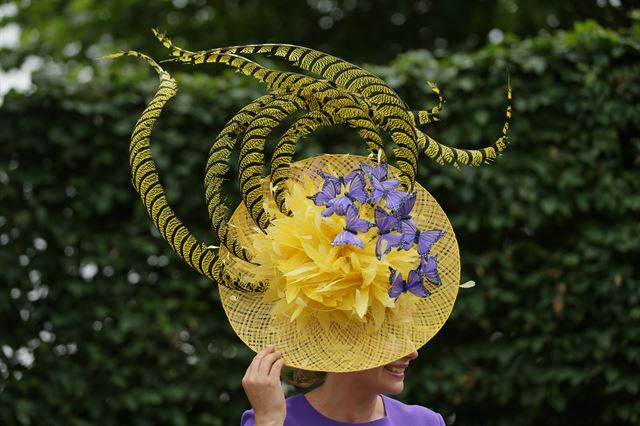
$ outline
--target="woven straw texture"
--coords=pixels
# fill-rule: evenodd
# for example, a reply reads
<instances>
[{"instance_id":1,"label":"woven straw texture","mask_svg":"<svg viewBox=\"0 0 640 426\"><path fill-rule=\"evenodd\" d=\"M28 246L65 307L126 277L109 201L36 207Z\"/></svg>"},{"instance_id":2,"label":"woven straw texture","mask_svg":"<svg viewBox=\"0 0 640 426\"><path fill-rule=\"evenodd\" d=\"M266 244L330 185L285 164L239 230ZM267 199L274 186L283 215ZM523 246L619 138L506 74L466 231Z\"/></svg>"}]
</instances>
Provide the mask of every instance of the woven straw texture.
<instances>
[{"instance_id":1,"label":"woven straw texture","mask_svg":"<svg viewBox=\"0 0 640 426\"><path fill-rule=\"evenodd\" d=\"M399 296L411 306L400 314L393 308L388 308L382 326L374 332L361 321L350 321L343 325L331 322L330 327L323 327L312 318L302 329L286 318L273 316L272 303L264 303L262 294L244 292L219 286L222 303L231 325L242 341L256 352L271 343L283 354L286 365L311 371L343 372L363 370L386 364L401 358L422 346L436 334L450 315L457 295L460 281L460 262L458 246L451 224L439 204L423 187L416 183L417 200L411 218L420 230L441 229L446 233L432 248L430 254L437 256L441 285L437 287L428 285L431 296L420 298L408 293ZM300 182L305 174L316 182L321 187L322 179L315 171L321 169L336 176L345 175L358 167L360 162L369 161L364 157L349 155L323 155L292 163L289 172L289 180ZM252 254L252 235L259 231L242 203L233 214L230 223L238 232L238 241ZM222 246L219 252L230 274L238 278L251 281L254 275L255 266L232 255ZM263 191L265 202L272 202L268 180L263 181ZM389 175L396 179L400 171L389 166Z\"/></svg>"}]
</instances>

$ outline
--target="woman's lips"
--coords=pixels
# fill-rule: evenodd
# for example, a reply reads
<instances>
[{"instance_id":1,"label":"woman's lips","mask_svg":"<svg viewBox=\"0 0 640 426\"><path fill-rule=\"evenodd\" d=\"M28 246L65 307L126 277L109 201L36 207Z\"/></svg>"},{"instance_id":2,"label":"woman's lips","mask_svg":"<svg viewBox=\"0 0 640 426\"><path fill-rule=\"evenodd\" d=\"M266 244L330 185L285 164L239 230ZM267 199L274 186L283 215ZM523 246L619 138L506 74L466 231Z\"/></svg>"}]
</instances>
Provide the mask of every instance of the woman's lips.
<instances>
[{"instance_id":1,"label":"woman's lips","mask_svg":"<svg viewBox=\"0 0 640 426\"><path fill-rule=\"evenodd\" d=\"M384 368L388 374L398 378L404 378L404 372L408 364L388 364L390 365L385 365Z\"/></svg>"}]
</instances>

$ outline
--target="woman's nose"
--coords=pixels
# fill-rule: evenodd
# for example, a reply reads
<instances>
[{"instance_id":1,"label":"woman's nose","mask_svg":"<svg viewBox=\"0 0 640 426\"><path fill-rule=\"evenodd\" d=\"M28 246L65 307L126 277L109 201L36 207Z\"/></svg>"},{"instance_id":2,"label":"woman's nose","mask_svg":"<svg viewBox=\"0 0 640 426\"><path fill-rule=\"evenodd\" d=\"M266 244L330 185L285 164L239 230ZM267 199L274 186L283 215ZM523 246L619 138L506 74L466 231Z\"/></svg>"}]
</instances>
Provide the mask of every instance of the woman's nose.
<instances>
[{"instance_id":1,"label":"woman's nose","mask_svg":"<svg viewBox=\"0 0 640 426\"><path fill-rule=\"evenodd\" d=\"M405 358L409 360L413 360L417 358L418 356L418 352L416 351L411 352L413 353L408 354Z\"/></svg>"}]
</instances>

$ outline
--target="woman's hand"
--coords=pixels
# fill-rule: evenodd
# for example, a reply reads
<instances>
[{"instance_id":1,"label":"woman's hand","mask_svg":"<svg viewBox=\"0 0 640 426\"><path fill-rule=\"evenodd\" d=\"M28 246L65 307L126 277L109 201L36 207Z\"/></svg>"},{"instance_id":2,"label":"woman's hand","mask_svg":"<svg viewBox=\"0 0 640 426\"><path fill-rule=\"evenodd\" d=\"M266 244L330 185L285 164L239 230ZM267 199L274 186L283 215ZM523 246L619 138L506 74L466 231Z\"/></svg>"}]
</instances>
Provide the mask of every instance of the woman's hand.
<instances>
[{"instance_id":1,"label":"woman's hand","mask_svg":"<svg viewBox=\"0 0 640 426\"><path fill-rule=\"evenodd\" d=\"M280 380L280 375L284 362L281 352L275 351L274 347L270 345L257 354L249 366L242 380L242 385L254 411L255 419L255 426L283 426L286 415L286 408L284 394Z\"/></svg>"}]
</instances>

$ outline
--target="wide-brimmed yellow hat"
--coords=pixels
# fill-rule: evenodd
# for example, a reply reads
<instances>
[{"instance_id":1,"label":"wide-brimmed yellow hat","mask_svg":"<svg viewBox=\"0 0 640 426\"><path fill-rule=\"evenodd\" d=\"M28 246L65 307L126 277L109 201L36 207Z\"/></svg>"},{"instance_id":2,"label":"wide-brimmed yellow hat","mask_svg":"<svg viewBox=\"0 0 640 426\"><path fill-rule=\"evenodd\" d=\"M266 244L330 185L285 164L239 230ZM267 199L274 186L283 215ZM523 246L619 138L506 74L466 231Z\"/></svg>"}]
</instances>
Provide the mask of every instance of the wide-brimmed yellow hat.
<instances>
[{"instance_id":1,"label":"wide-brimmed yellow hat","mask_svg":"<svg viewBox=\"0 0 640 426\"><path fill-rule=\"evenodd\" d=\"M429 250L429 256L436 258L440 284L436 285L424 279L423 284L430 294L426 297L419 297L407 290L394 300L390 294L390 266L407 278L409 271L418 267L420 260L415 250L401 250L394 248L379 260L375 252L379 230L374 227L362 235L363 249L353 245L333 246L332 241L346 226L345 216L321 217L322 209L308 199L322 187L323 181L317 170L337 176L346 176L362 164L374 164L365 157L347 155L322 155L291 164L289 171L288 198L292 216L275 214L265 235L255 224L243 203L237 208L230 221L238 233L238 241L252 254L260 267L241 260L221 248L220 255L230 273L243 281L269 280L269 289L264 293L251 293L220 286L221 301L233 329L248 346L257 351L271 343L284 354L287 365L307 370L326 371L352 371L370 368L391 362L421 347L437 333L451 313L460 282L460 260L457 242L452 228L443 210L433 197L418 183L414 188L417 197L410 217L418 229L445 231ZM264 200L271 200L269 186L266 181L263 187ZM360 217L373 219L370 208L369 213L361 211ZM397 169L389 168L393 178L398 175Z\"/></svg>"},{"instance_id":2,"label":"wide-brimmed yellow hat","mask_svg":"<svg viewBox=\"0 0 640 426\"><path fill-rule=\"evenodd\" d=\"M153 31L160 41L171 50L172 61L191 63L222 63L267 85L272 91L252 101L231 119L213 143L205 171L205 195L212 227L219 241L217 246L199 242L169 206L150 151L151 130L167 101L177 93L177 82L150 57L134 51L121 52L108 57L133 56L145 59L160 75L160 87L136 124L131 140L130 157L133 185L139 193L156 228L178 255L198 272L218 283L223 306L235 333L256 352L271 343L282 352L287 365L307 370L339 372L362 370L392 362L419 348L437 333L450 314L460 285L460 260L456 237L445 213L428 191L415 181L420 151L439 163L479 165L494 159L505 147L511 112L511 90L508 95L507 119L499 139L490 146L476 150L457 149L440 144L419 129L435 120L444 102L439 89L430 83L440 102L429 111L409 111L403 101L383 80L364 70L331 55L298 46L274 44L240 46L193 52L175 47L163 34ZM370 154L366 156L327 154L293 162L296 144L321 125L345 124L357 130ZM227 206L220 187L229 169L229 157L239 141L239 181L243 202L227 220ZM315 76L268 69L241 56L245 54L277 55ZM263 177L266 138L290 118L295 120L277 141L267 177ZM385 156L384 132L391 137L395 162L391 166Z\"/></svg>"}]
</instances>

